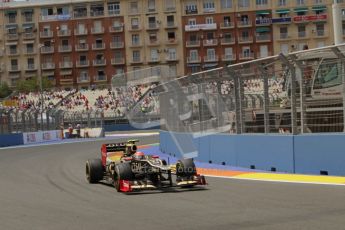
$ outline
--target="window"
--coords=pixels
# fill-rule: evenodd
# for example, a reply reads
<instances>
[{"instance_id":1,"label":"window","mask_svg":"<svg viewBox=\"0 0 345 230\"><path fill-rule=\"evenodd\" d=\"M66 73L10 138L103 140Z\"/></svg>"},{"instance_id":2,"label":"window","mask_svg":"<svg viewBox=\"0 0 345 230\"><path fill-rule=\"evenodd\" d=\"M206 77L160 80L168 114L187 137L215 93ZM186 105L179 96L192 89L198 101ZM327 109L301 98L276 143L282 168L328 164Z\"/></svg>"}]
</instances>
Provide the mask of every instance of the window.
<instances>
[{"instance_id":1,"label":"window","mask_svg":"<svg viewBox=\"0 0 345 230\"><path fill-rule=\"evenodd\" d=\"M139 12L138 7L138 2L130 2L130 13L134 14Z\"/></svg>"},{"instance_id":2,"label":"window","mask_svg":"<svg viewBox=\"0 0 345 230\"><path fill-rule=\"evenodd\" d=\"M10 45L9 48L9 49L10 52L8 53L13 54L17 54L17 45Z\"/></svg>"},{"instance_id":3,"label":"window","mask_svg":"<svg viewBox=\"0 0 345 230\"><path fill-rule=\"evenodd\" d=\"M215 5L213 0L204 0L203 4L204 12L214 12L215 10Z\"/></svg>"},{"instance_id":4,"label":"window","mask_svg":"<svg viewBox=\"0 0 345 230\"><path fill-rule=\"evenodd\" d=\"M150 43L156 43L158 41L157 36L157 34L155 33L150 33L149 35L149 39Z\"/></svg>"},{"instance_id":5,"label":"window","mask_svg":"<svg viewBox=\"0 0 345 230\"><path fill-rule=\"evenodd\" d=\"M296 5L300 6L301 5L305 5L305 0L296 0Z\"/></svg>"},{"instance_id":6,"label":"window","mask_svg":"<svg viewBox=\"0 0 345 230\"><path fill-rule=\"evenodd\" d=\"M101 4L95 4L90 6L90 10L91 16L103 16L104 14L104 7L103 3Z\"/></svg>"},{"instance_id":7,"label":"window","mask_svg":"<svg viewBox=\"0 0 345 230\"><path fill-rule=\"evenodd\" d=\"M157 27L156 18L157 17L148 17L148 22L149 28L153 28L153 29Z\"/></svg>"},{"instance_id":8,"label":"window","mask_svg":"<svg viewBox=\"0 0 345 230\"><path fill-rule=\"evenodd\" d=\"M192 19L188 19L188 25L196 25L196 19L194 18L190 18Z\"/></svg>"},{"instance_id":9,"label":"window","mask_svg":"<svg viewBox=\"0 0 345 230\"><path fill-rule=\"evenodd\" d=\"M175 65L169 65L169 77L173 77L177 76L177 66Z\"/></svg>"},{"instance_id":10,"label":"window","mask_svg":"<svg viewBox=\"0 0 345 230\"><path fill-rule=\"evenodd\" d=\"M248 8L250 5L250 1L248 0L238 0L238 7L241 8Z\"/></svg>"},{"instance_id":11,"label":"window","mask_svg":"<svg viewBox=\"0 0 345 230\"><path fill-rule=\"evenodd\" d=\"M205 20L206 24L213 24L214 22L213 17L206 17L206 22Z\"/></svg>"},{"instance_id":12,"label":"window","mask_svg":"<svg viewBox=\"0 0 345 230\"><path fill-rule=\"evenodd\" d=\"M168 11L175 11L176 9L176 7L175 0L165 0L165 10Z\"/></svg>"},{"instance_id":13,"label":"window","mask_svg":"<svg viewBox=\"0 0 345 230\"><path fill-rule=\"evenodd\" d=\"M57 8L57 14L60 15L69 15L69 9L66 5L65 7L61 7Z\"/></svg>"},{"instance_id":14,"label":"window","mask_svg":"<svg viewBox=\"0 0 345 230\"><path fill-rule=\"evenodd\" d=\"M306 26L304 25L299 25L298 28L298 37L306 37Z\"/></svg>"},{"instance_id":15,"label":"window","mask_svg":"<svg viewBox=\"0 0 345 230\"><path fill-rule=\"evenodd\" d=\"M260 55L259 53L260 58L269 56L268 51L268 46L266 45L260 45Z\"/></svg>"},{"instance_id":16,"label":"window","mask_svg":"<svg viewBox=\"0 0 345 230\"><path fill-rule=\"evenodd\" d=\"M221 0L221 8L223 9L227 9L232 8L232 0Z\"/></svg>"},{"instance_id":17,"label":"window","mask_svg":"<svg viewBox=\"0 0 345 230\"><path fill-rule=\"evenodd\" d=\"M132 57L134 62L140 62L140 51L137 50L132 52Z\"/></svg>"},{"instance_id":18,"label":"window","mask_svg":"<svg viewBox=\"0 0 345 230\"><path fill-rule=\"evenodd\" d=\"M323 24L318 23L320 24L316 24L316 32L317 36L324 36L325 34L324 24L322 23Z\"/></svg>"},{"instance_id":19,"label":"window","mask_svg":"<svg viewBox=\"0 0 345 230\"><path fill-rule=\"evenodd\" d=\"M73 11L74 13L74 17L77 18L83 17L87 17L87 7L85 5L82 5L74 7Z\"/></svg>"},{"instance_id":20,"label":"window","mask_svg":"<svg viewBox=\"0 0 345 230\"><path fill-rule=\"evenodd\" d=\"M231 47L226 48L224 50L224 54L227 59L234 57L233 56L233 48Z\"/></svg>"},{"instance_id":21,"label":"window","mask_svg":"<svg viewBox=\"0 0 345 230\"><path fill-rule=\"evenodd\" d=\"M171 27L175 26L174 19L174 15L168 15L167 18L167 26Z\"/></svg>"},{"instance_id":22,"label":"window","mask_svg":"<svg viewBox=\"0 0 345 230\"><path fill-rule=\"evenodd\" d=\"M268 0L256 0L256 4L258 7L262 6L260 7L264 6L267 6L268 4Z\"/></svg>"},{"instance_id":23,"label":"window","mask_svg":"<svg viewBox=\"0 0 345 230\"><path fill-rule=\"evenodd\" d=\"M210 60L215 60L215 49L207 49L207 59Z\"/></svg>"},{"instance_id":24,"label":"window","mask_svg":"<svg viewBox=\"0 0 345 230\"><path fill-rule=\"evenodd\" d=\"M19 69L18 66L18 60L16 59L11 59L11 69L14 70L18 70Z\"/></svg>"},{"instance_id":25,"label":"window","mask_svg":"<svg viewBox=\"0 0 345 230\"><path fill-rule=\"evenodd\" d=\"M33 53L34 51L34 45L32 44L26 44L26 49L27 53Z\"/></svg>"},{"instance_id":26,"label":"window","mask_svg":"<svg viewBox=\"0 0 345 230\"><path fill-rule=\"evenodd\" d=\"M156 10L155 0L148 0L148 12L155 12Z\"/></svg>"},{"instance_id":27,"label":"window","mask_svg":"<svg viewBox=\"0 0 345 230\"><path fill-rule=\"evenodd\" d=\"M23 13L24 21L27 22L32 22L33 20L33 11L26 11Z\"/></svg>"},{"instance_id":28,"label":"window","mask_svg":"<svg viewBox=\"0 0 345 230\"><path fill-rule=\"evenodd\" d=\"M247 58L251 56L251 54L250 47L244 46L246 47L242 47L242 51L243 57Z\"/></svg>"},{"instance_id":29,"label":"window","mask_svg":"<svg viewBox=\"0 0 345 230\"><path fill-rule=\"evenodd\" d=\"M289 45L287 44L281 44L280 48L280 52L284 54L288 54L289 52Z\"/></svg>"},{"instance_id":30,"label":"window","mask_svg":"<svg viewBox=\"0 0 345 230\"><path fill-rule=\"evenodd\" d=\"M132 18L131 21L131 25L132 29L139 29L139 19L137 18Z\"/></svg>"},{"instance_id":31,"label":"window","mask_svg":"<svg viewBox=\"0 0 345 230\"><path fill-rule=\"evenodd\" d=\"M132 45L140 45L140 38L139 34L133 34L132 37Z\"/></svg>"},{"instance_id":32,"label":"window","mask_svg":"<svg viewBox=\"0 0 345 230\"><path fill-rule=\"evenodd\" d=\"M283 39L289 38L288 37L288 27L280 27L280 38Z\"/></svg>"},{"instance_id":33,"label":"window","mask_svg":"<svg viewBox=\"0 0 345 230\"><path fill-rule=\"evenodd\" d=\"M156 49L151 49L151 53L150 51L151 55L151 61L158 61L158 50Z\"/></svg>"},{"instance_id":34,"label":"window","mask_svg":"<svg viewBox=\"0 0 345 230\"><path fill-rule=\"evenodd\" d=\"M175 34L175 32L171 31L173 32L168 32L168 40L170 41L174 41L176 37Z\"/></svg>"},{"instance_id":35,"label":"window","mask_svg":"<svg viewBox=\"0 0 345 230\"><path fill-rule=\"evenodd\" d=\"M193 1L189 2L187 2L185 6L186 14L196 14L198 13L197 6L197 2Z\"/></svg>"},{"instance_id":36,"label":"window","mask_svg":"<svg viewBox=\"0 0 345 230\"><path fill-rule=\"evenodd\" d=\"M112 3L108 3L108 14L111 15L116 15L120 14L120 2L110 2Z\"/></svg>"},{"instance_id":37,"label":"window","mask_svg":"<svg viewBox=\"0 0 345 230\"><path fill-rule=\"evenodd\" d=\"M190 59L191 61L195 61L199 59L199 57L198 50L190 50Z\"/></svg>"},{"instance_id":38,"label":"window","mask_svg":"<svg viewBox=\"0 0 345 230\"><path fill-rule=\"evenodd\" d=\"M278 0L278 6L286 6L287 5L287 1L286 3L287 0Z\"/></svg>"},{"instance_id":39,"label":"window","mask_svg":"<svg viewBox=\"0 0 345 230\"><path fill-rule=\"evenodd\" d=\"M174 48L169 48L168 51L168 59L171 60L176 60L177 56L176 53L176 49Z\"/></svg>"},{"instance_id":40,"label":"window","mask_svg":"<svg viewBox=\"0 0 345 230\"><path fill-rule=\"evenodd\" d=\"M324 2L321 0L314 0L314 4L322 4Z\"/></svg>"},{"instance_id":41,"label":"window","mask_svg":"<svg viewBox=\"0 0 345 230\"><path fill-rule=\"evenodd\" d=\"M54 15L53 8L42 8L41 11L41 15L44 16L49 16Z\"/></svg>"}]
</instances>

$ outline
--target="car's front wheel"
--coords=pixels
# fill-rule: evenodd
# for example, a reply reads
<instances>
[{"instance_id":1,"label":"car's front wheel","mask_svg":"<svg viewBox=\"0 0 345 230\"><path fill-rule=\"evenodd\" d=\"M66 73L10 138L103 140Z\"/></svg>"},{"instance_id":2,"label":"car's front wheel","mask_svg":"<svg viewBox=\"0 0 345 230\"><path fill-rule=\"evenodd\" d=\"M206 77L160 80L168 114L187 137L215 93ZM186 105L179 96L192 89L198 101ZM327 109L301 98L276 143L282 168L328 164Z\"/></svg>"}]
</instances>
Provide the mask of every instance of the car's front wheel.
<instances>
[{"instance_id":1,"label":"car's front wheel","mask_svg":"<svg viewBox=\"0 0 345 230\"><path fill-rule=\"evenodd\" d=\"M86 163L86 178L89 183L96 183L103 179L103 168L102 164L101 159L88 159Z\"/></svg>"}]
</instances>

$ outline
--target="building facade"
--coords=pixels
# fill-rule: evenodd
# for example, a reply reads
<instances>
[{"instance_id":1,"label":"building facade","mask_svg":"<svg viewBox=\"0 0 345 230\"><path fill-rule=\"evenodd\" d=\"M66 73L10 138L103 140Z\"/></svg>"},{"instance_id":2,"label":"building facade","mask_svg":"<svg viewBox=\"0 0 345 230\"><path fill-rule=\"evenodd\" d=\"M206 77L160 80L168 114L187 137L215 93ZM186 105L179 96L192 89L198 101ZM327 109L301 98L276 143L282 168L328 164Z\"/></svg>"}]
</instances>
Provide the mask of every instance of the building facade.
<instances>
[{"instance_id":1,"label":"building facade","mask_svg":"<svg viewBox=\"0 0 345 230\"><path fill-rule=\"evenodd\" d=\"M112 77L119 73L138 70L158 65L168 65L172 74L178 76L223 66L233 63L242 62L281 53L330 45L334 44L332 16L332 0L108 0L100 1L80 0L72 1L30 0L25 2L8 2L0 4L0 80L8 82L10 86L15 86L18 80L44 76L48 78L56 87L67 88L77 87L81 88L93 85L109 85ZM343 7L343 15L345 15L345 4L338 0ZM345 31L345 16L343 16L344 21L342 30Z\"/></svg>"}]
</instances>

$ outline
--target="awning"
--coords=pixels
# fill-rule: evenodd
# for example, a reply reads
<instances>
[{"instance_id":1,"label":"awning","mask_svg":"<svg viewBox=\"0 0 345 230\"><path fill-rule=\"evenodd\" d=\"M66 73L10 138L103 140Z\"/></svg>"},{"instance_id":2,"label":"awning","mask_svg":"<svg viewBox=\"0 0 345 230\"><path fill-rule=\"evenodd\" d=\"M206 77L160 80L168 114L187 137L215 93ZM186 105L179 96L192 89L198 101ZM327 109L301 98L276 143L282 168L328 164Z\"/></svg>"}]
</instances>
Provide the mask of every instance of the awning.
<instances>
[{"instance_id":1,"label":"awning","mask_svg":"<svg viewBox=\"0 0 345 230\"><path fill-rule=\"evenodd\" d=\"M66 76L67 75L72 75L72 71L70 70L61 70L60 73L60 75Z\"/></svg>"},{"instance_id":2,"label":"awning","mask_svg":"<svg viewBox=\"0 0 345 230\"><path fill-rule=\"evenodd\" d=\"M204 68L209 68L218 66L218 63L206 63L208 64L204 64L203 67Z\"/></svg>"},{"instance_id":3,"label":"awning","mask_svg":"<svg viewBox=\"0 0 345 230\"><path fill-rule=\"evenodd\" d=\"M33 13L34 11L34 9L23 9L21 10L22 14L27 13Z\"/></svg>"},{"instance_id":4,"label":"awning","mask_svg":"<svg viewBox=\"0 0 345 230\"><path fill-rule=\"evenodd\" d=\"M256 32L259 33L266 32L270 32L270 28L268 27L258 27L257 29L256 27Z\"/></svg>"},{"instance_id":5,"label":"awning","mask_svg":"<svg viewBox=\"0 0 345 230\"><path fill-rule=\"evenodd\" d=\"M301 12L307 12L308 10L308 8L306 7L302 7L300 8L296 8L295 7L294 12L298 13Z\"/></svg>"},{"instance_id":6,"label":"awning","mask_svg":"<svg viewBox=\"0 0 345 230\"><path fill-rule=\"evenodd\" d=\"M187 67L200 67L202 65L200 64L196 64L198 63L194 64L187 64Z\"/></svg>"},{"instance_id":7,"label":"awning","mask_svg":"<svg viewBox=\"0 0 345 230\"><path fill-rule=\"evenodd\" d=\"M314 11L322 11L327 9L328 8L324 5L321 5L317 6L313 6L312 9Z\"/></svg>"},{"instance_id":8,"label":"awning","mask_svg":"<svg viewBox=\"0 0 345 230\"><path fill-rule=\"evenodd\" d=\"M17 11L15 10L7 10L5 13L6 15L11 14L17 14Z\"/></svg>"},{"instance_id":9,"label":"awning","mask_svg":"<svg viewBox=\"0 0 345 230\"><path fill-rule=\"evenodd\" d=\"M264 10L260 10L262 11L256 11L256 15L266 15L270 14L270 11Z\"/></svg>"},{"instance_id":10,"label":"awning","mask_svg":"<svg viewBox=\"0 0 345 230\"><path fill-rule=\"evenodd\" d=\"M22 28L25 29L29 29L34 27L36 25L33 23L26 23L22 25Z\"/></svg>"},{"instance_id":11,"label":"awning","mask_svg":"<svg viewBox=\"0 0 345 230\"><path fill-rule=\"evenodd\" d=\"M12 25L6 25L6 28L10 30L11 29L17 29L18 25L16 24Z\"/></svg>"},{"instance_id":12,"label":"awning","mask_svg":"<svg viewBox=\"0 0 345 230\"><path fill-rule=\"evenodd\" d=\"M42 76L54 76L54 71L43 71Z\"/></svg>"},{"instance_id":13,"label":"awning","mask_svg":"<svg viewBox=\"0 0 345 230\"><path fill-rule=\"evenodd\" d=\"M286 14L290 12L290 10L288 9L279 9L275 11L277 14Z\"/></svg>"}]
</instances>

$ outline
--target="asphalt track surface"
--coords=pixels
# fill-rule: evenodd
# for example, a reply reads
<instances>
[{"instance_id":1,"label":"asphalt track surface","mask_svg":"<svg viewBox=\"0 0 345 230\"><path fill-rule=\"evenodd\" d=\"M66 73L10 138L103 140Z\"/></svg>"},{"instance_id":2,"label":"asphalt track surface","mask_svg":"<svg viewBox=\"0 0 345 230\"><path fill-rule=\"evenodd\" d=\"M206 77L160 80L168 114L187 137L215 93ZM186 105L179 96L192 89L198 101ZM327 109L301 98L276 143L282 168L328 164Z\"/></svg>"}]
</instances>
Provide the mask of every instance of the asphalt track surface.
<instances>
[{"instance_id":1,"label":"asphalt track surface","mask_svg":"<svg viewBox=\"0 0 345 230\"><path fill-rule=\"evenodd\" d=\"M109 229L215 229L280 229L345 229L345 186L337 186L301 184L237 180L232 179L208 178L209 185L207 189L194 191L182 190L172 190L165 192L149 192L130 195L117 193L113 187L102 184L89 185L85 179L85 161L89 158L98 157L101 141L80 143L0 150L0 230L15 229L45 229L88 229L92 230ZM145 137L141 139L141 144L145 144L157 142L157 137Z\"/></svg>"}]
</instances>

